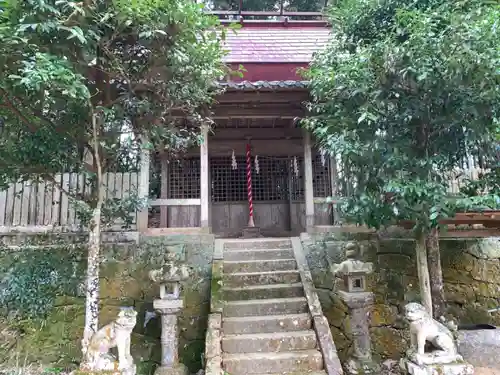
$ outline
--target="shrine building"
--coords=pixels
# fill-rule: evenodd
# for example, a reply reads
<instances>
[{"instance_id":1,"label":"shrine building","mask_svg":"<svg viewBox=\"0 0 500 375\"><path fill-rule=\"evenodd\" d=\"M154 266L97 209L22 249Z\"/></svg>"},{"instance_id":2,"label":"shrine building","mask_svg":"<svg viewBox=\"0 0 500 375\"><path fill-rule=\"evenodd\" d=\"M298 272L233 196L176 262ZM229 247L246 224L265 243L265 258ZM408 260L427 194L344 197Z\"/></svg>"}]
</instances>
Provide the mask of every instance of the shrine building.
<instances>
[{"instance_id":1,"label":"shrine building","mask_svg":"<svg viewBox=\"0 0 500 375\"><path fill-rule=\"evenodd\" d=\"M298 120L306 115L305 102L309 100L308 84L296 70L308 67L315 53L325 47L330 37L330 27L320 16L313 20L291 20L282 15L272 20L247 20L240 10L237 15L243 19L242 26L236 33L228 31L224 47L229 51L224 61L235 70L242 64L245 70L243 77L220 83L227 90L219 96L213 110L213 128L202 128L203 141L200 146L189 150L179 158L173 159L166 156L150 155L143 150L139 183L140 194L150 196L152 209L139 213L137 225L140 232L165 233L187 230L191 232L196 230L224 237L240 236L244 228L253 223L267 237L297 235L319 225L331 225L335 222L334 214L325 203L327 197L336 195L336 163L315 146L310 134L298 126ZM153 173L159 177L160 185L152 197L150 184ZM307 16L319 16L310 11Z\"/></svg>"}]
</instances>

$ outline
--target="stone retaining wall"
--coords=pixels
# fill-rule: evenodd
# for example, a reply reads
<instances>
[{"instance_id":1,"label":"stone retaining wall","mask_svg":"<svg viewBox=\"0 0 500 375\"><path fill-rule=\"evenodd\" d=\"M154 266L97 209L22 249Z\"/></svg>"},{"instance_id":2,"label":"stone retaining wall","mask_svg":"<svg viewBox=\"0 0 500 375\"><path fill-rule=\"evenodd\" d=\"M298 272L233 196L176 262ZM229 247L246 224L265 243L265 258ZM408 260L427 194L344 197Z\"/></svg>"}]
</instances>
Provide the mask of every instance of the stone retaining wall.
<instances>
[{"instance_id":1,"label":"stone retaining wall","mask_svg":"<svg viewBox=\"0 0 500 375\"><path fill-rule=\"evenodd\" d=\"M179 318L180 332L180 359L193 373L201 368L210 299L210 277L214 238L210 235L180 235L176 236L141 238L141 245L131 244L116 246L106 246L102 253L103 258L100 277L100 326L114 319L121 306L133 306L138 312L138 321L132 337L132 353L137 363L139 374L151 374L160 360L160 320L154 317L144 328L144 321L147 311L153 312L152 301L159 296L159 287L148 280L148 272L159 264L165 251L175 252L186 259L188 264L193 267L193 278L183 289L186 308ZM79 347L84 323L84 297L82 285L85 273L85 250L77 246L58 245L47 249L26 249L21 242L18 250L0 249L0 289L2 281L15 264L36 262L28 268L31 274L21 278L23 293L19 292L21 298L34 298L33 305L46 303L52 306L45 319L30 319L12 316L12 307L0 305L0 363L36 362L63 368L77 364L81 358ZM47 280L44 266L55 279L64 279L42 287ZM16 300L12 300L12 306L20 303ZM15 289L17 285L10 283L10 288ZM68 286L61 289L57 283Z\"/></svg>"},{"instance_id":2,"label":"stone retaining wall","mask_svg":"<svg viewBox=\"0 0 500 375\"><path fill-rule=\"evenodd\" d=\"M84 299L81 285L85 272L85 251L76 245L66 246L67 240L45 249L27 249L21 241L9 239L9 244L20 245L17 250L0 249L0 299L5 297L7 275L17 268L23 276L8 287L14 292L9 303L31 307L51 306L45 319L29 319L12 316L10 305L0 305L0 362L21 363L34 361L52 366L63 367L77 364L80 359L80 344L84 319ZM210 309L210 282L214 237L210 235L178 235L173 236L141 238L140 245L133 244L106 246L101 267L101 307L100 326L114 318L120 306L134 306L139 313L139 320L133 335L132 353L137 362L140 374L150 374L159 361L160 347L159 343L160 327L157 319L152 319L144 329L143 324L146 311L152 311L152 300L158 296L158 289L148 279L147 272L157 266L166 250L185 255L188 264L194 267L194 276L184 290L186 308L180 319L180 359L193 372L201 368L207 320ZM364 246L366 260L374 262L376 271L370 278L370 288L376 294L370 329L375 356L381 359L397 357L408 348L404 322L400 314L403 304L419 299L413 240L401 238L381 238L363 234L326 234L303 237L302 241L318 295L342 360L349 355L352 344L346 307L332 292L335 283L328 265L342 261L344 243L355 238ZM500 313L489 315L486 310L500 305L500 238L483 239L444 239L440 241L446 294L450 307L449 311L459 318L461 323L492 323L500 325ZM54 238L45 238L44 243L54 243Z\"/></svg>"},{"instance_id":3,"label":"stone retaining wall","mask_svg":"<svg viewBox=\"0 0 500 375\"><path fill-rule=\"evenodd\" d=\"M328 319L333 336L342 360L348 357L352 349L347 308L341 300L333 293L335 281L329 269L332 263L340 263L343 259L343 246L350 240L357 240L363 247L365 260L373 262L375 271L369 278L369 289L375 293L375 302L371 316L370 330L372 339L372 349L377 359L397 359L408 347L408 338L405 330L406 325L401 314L403 306L408 302L420 300L414 246L414 240L399 238L380 238L367 234L328 233L302 237L303 246L308 249L308 260L324 312ZM449 238L440 240L441 254L446 298L449 305L448 312L458 319L460 323L489 323L500 325L500 313L489 314L487 310L500 306L500 238L468 239L457 239Z\"/></svg>"}]
</instances>

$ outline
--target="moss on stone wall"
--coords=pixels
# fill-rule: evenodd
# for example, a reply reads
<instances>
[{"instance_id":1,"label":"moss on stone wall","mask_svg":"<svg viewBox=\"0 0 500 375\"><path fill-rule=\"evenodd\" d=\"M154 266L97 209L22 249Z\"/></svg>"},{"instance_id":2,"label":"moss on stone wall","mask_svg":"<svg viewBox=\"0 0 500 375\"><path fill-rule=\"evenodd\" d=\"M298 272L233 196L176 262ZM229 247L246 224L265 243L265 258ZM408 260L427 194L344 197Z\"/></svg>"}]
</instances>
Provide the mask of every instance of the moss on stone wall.
<instances>
[{"instance_id":1,"label":"moss on stone wall","mask_svg":"<svg viewBox=\"0 0 500 375\"><path fill-rule=\"evenodd\" d=\"M36 362L62 367L77 365L80 359L80 344L84 319L84 298L82 285L85 269L85 249L62 245L56 248L41 250L0 251L0 284L5 285L13 271L26 277L9 286L9 295L5 295L6 288L0 288L0 298L9 298L9 306L0 313L0 362ZM193 267L193 277L184 288L185 310L179 318L180 330L180 359L193 373L201 367L204 339L210 305L210 278L212 269L213 235L197 236L172 236L157 238L143 238L140 245L107 246L103 252L100 286L101 285L100 326L115 318L120 306L133 306L138 312L138 322L132 337L132 353L137 363L140 374L151 374L160 359L160 327L158 319L152 319L144 328L144 319L147 311L153 311L152 302L159 295L158 287L148 280L148 271L158 266L167 251L176 253ZM401 315L402 308L407 302L419 300L413 241L404 238L380 239L368 234L353 234L337 233L317 236L311 240L303 238L309 264L324 312L327 317L341 359L345 360L352 351L352 338L350 334L350 322L346 306L334 293L335 280L330 271L330 265L343 260L343 247L348 240L356 240L363 246L365 259L374 263L375 272L369 279L369 287L375 295L370 329L374 354L381 358L398 358L408 346L404 320ZM500 325L500 314L490 315L486 309L497 307L500 287L500 239L444 239L440 242L446 295L450 311L463 323L492 323ZM48 306L43 318L30 318L29 307ZM16 304L22 307L19 317L11 315Z\"/></svg>"},{"instance_id":2,"label":"moss on stone wall","mask_svg":"<svg viewBox=\"0 0 500 375\"><path fill-rule=\"evenodd\" d=\"M213 237L208 235L198 236L172 236L157 238L143 238L140 245L107 246L102 252L102 261L100 275L100 326L116 318L120 306L133 306L138 313L138 321L132 337L132 352L141 374L151 374L160 360L160 326L158 318L151 319L145 327L144 320L147 311L153 312L152 301L159 296L159 287L148 280L148 271L160 265L165 252L173 252L184 258L193 269L192 277L183 287L185 309L179 318L180 334L180 359L193 373L200 368L204 349L204 338L210 301L210 280ZM13 260L30 263L29 271L35 271L35 276L26 275L24 295L20 290L16 293L25 304L36 306L45 302L49 308L41 315L25 314L14 316L12 306L4 310L0 322L0 363L24 361L42 363L64 367L77 365L81 356L79 347L84 323L84 294L83 285L85 269L85 249L76 247L62 246L45 250L0 250L0 280L6 280L5 276L16 267ZM56 283L44 289L38 286L48 275L42 268L47 266L48 262L36 262L41 257L47 259L54 270L64 276L62 284L70 287L63 288ZM74 270L69 276L67 269ZM17 274L24 274L21 268ZM28 294L31 299L26 303ZM18 353L17 359L13 353Z\"/></svg>"},{"instance_id":3,"label":"moss on stone wall","mask_svg":"<svg viewBox=\"0 0 500 375\"><path fill-rule=\"evenodd\" d=\"M382 239L369 234L334 233L317 235L311 239L302 239L308 253L307 257L324 312L328 319L341 360L345 360L350 352L352 344L349 331L349 318L346 307L334 292L336 282L329 270L331 264L343 261L343 248L347 241L355 240L363 247L365 260L374 262L374 274L369 277L369 289L375 293L375 302L371 314L370 330L374 355L382 359L389 358L397 359L408 348L406 325L401 314L404 304L413 301L420 301L414 244L413 240L404 238ZM445 291L449 312L462 323L489 323L500 325L500 314L489 314L486 310L500 306L500 239L496 238L486 239L442 239L440 243Z\"/></svg>"}]
</instances>

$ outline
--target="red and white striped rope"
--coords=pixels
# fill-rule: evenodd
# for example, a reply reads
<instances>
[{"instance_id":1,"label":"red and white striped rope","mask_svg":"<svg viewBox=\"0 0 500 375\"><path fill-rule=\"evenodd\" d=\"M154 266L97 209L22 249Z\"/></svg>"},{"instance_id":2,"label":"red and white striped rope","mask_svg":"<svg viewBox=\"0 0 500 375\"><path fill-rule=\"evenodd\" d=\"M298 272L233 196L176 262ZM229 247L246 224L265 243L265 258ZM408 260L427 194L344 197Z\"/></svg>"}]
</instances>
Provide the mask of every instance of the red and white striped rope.
<instances>
[{"instance_id":1,"label":"red and white striped rope","mask_svg":"<svg viewBox=\"0 0 500 375\"><path fill-rule=\"evenodd\" d=\"M249 226L254 226L253 219L253 203L252 188L251 167L251 159L250 144L247 144L246 149L246 160L247 182L247 192L248 196L249 212Z\"/></svg>"}]
</instances>

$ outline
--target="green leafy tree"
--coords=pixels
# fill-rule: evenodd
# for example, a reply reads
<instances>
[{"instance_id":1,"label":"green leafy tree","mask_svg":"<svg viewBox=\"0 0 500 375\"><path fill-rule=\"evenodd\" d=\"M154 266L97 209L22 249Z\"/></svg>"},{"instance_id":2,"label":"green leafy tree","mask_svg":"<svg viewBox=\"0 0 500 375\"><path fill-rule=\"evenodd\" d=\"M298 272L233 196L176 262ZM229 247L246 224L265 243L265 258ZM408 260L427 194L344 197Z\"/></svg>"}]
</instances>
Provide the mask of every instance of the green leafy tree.
<instances>
[{"instance_id":1,"label":"green leafy tree","mask_svg":"<svg viewBox=\"0 0 500 375\"><path fill-rule=\"evenodd\" d=\"M72 171L86 174L90 183L86 194L67 191L88 221L89 232L86 301L86 319L82 348L85 353L89 338L98 327L99 263L100 238L104 212L112 216L142 206L144 202L128 203L127 210L115 201L107 205L104 199L103 173L116 170L124 155L137 154L140 147L169 153L184 149L198 139L199 126L210 122L208 109L216 93L213 84L225 74L220 44L225 32L217 32L218 20L203 13L200 5L188 0L85 0L81 2L62 0L5 0L0 2L0 115L2 127L0 142L0 181L3 185L20 180L44 180L55 184L54 175L63 171ZM125 129L135 135L125 143L119 139Z\"/></svg>"},{"instance_id":2,"label":"green leafy tree","mask_svg":"<svg viewBox=\"0 0 500 375\"><path fill-rule=\"evenodd\" d=\"M478 0L449 1L445 0L414 1L410 0L343 0L330 12L335 35L326 50L316 56L307 76L311 81L312 102L310 106L311 115L304 123L314 134L320 144L338 156L345 174L350 180L350 195L342 202L340 209L348 220L375 228L412 221L416 238L418 270L423 304L437 316L443 315L445 308L438 240L440 220L452 217L459 210L482 209L498 205L498 196L491 194L469 198L463 194L451 197L448 192L448 177L455 168L461 168L463 159L470 153L491 155L494 136L500 117L500 56L498 22L500 18L500 7L497 2Z\"/></svg>"}]
</instances>

